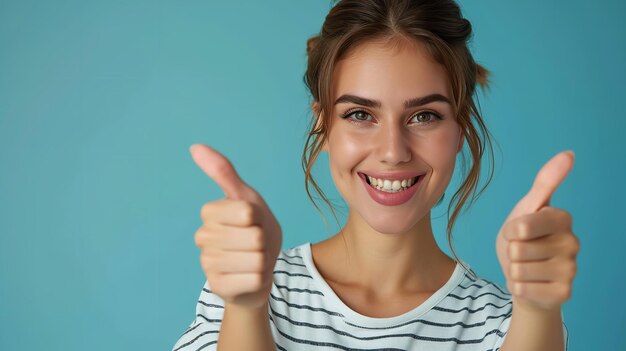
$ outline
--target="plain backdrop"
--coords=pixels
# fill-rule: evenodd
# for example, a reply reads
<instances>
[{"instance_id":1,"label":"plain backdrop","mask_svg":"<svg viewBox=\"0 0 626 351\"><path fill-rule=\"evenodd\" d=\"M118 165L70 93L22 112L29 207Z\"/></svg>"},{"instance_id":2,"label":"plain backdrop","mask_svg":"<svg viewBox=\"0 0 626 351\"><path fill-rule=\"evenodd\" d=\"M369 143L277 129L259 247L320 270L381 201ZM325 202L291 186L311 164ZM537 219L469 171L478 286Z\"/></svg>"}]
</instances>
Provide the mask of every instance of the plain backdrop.
<instances>
[{"instance_id":1,"label":"plain backdrop","mask_svg":"<svg viewBox=\"0 0 626 351\"><path fill-rule=\"evenodd\" d=\"M327 210L328 229L306 195L300 161L310 114L309 97L302 80L306 65L305 40L318 32L330 7L329 1L46 1L0 0L0 350L169 350L195 316L195 304L205 280L193 236L200 225L200 206L224 196L220 188L194 165L187 148L194 143L206 143L226 154L241 176L262 194L283 226L284 248L325 239L339 229ZM455 251L480 275L503 285L505 281L495 253L495 236L512 207L527 193L539 168L557 153L571 148L576 154L575 166L553 197L551 205L571 212L581 245L573 294L562 310L570 332L570 350L626 350L626 334L624 228L624 153L626 54L626 4L622 1L540 1L464 0L460 6L475 30L471 48L477 61L493 72L491 91L480 96L481 111L495 139L495 178L477 202L459 218L454 234ZM450 254L445 236L446 210L450 197L459 186L460 158L444 202L433 210L433 228L441 247ZM343 205L329 174L327 156L321 155L313 173L335 204Z\"/></svg>"}]
</instances>

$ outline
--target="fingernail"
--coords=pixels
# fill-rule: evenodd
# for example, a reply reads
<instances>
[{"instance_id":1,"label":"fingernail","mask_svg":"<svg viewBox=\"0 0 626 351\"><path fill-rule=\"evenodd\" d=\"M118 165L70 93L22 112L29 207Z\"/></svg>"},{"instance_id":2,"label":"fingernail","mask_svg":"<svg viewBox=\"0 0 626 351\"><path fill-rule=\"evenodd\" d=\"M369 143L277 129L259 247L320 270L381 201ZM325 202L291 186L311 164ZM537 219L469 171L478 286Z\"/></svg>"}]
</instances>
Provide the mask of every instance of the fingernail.
<instances>
[{"instance_id":1,"label":"fingernail","mask_svg":"<svg viewBox=\"0 0 626 351\"><path fill-rule=\"evenodd\" d=\"M193 148L195 145L196 144L192 144L189 148L190 153L192 153L193 149Z\"/></svg>"},{"instance_id":2,"label":"fingernail","mask_svg":"<svg viewBox=\"0 0 626 351\"><path fill-rule=\"evenodd\" d=\"M573 150L569 150L569 151L572 155L572 156L575 160L575 154Z\"/></svg>"}]
</instances>

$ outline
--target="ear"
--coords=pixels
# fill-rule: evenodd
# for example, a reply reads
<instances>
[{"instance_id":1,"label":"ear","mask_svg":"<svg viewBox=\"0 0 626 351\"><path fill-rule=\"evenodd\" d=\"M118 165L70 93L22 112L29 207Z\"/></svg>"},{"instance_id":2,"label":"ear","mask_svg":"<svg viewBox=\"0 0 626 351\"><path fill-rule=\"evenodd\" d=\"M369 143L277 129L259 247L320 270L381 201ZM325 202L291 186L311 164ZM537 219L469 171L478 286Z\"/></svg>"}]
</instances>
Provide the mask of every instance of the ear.
<instances>
[{"instance_id":1,"label":"ear","mask_svg":"<svg viewBox=\"0 0 626 351\"><path fill-rule=\"evenodd\" d=\"M314 118L317 118L316 123L316 128L322 120L323 116L321 114L318 119L316 116L318 115L319 111L319 102L315 100L311 106L313 112ZM325 140L323 145L322 147L322 151L324 152L328 152L327 140Z\"/></svg>"}]
</instances>

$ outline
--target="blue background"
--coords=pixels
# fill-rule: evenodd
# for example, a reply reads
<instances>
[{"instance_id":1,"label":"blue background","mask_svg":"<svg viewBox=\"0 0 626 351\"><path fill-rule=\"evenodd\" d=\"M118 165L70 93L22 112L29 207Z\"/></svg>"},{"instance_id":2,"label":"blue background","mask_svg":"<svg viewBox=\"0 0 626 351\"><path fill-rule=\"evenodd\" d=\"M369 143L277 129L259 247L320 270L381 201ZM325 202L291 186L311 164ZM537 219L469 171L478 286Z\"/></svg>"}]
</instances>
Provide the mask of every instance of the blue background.
<instances>
[{"instance_id":1,"label":"blue background","mask_svg":"<svg viewBox=\"0 0 626 351\"><path fill-rule=\"evenodd\" d=\"M301 78L306 66L305 39L318 32L331 5L326 1L6 1L0 1L0 350L169 350L194 317L196 302L204 280L193 236L201 223L199 215L202 204L223 197L221 189L195 166L187 149L194 143L208 143L229 157L242 177L263 195L282 225L285 249L309 241L320 241L339 230L329 214L328 229L306 196L300 162L310 101ZM485 120L496 139L496 177L475 205L456 222L454 248L479 274L505 285L495 253L495 237L511 208L529 190L537 170L557 152L572 149L577 153L574 168L553 197L551 205L571 212L581 245L573 294L562 310L570 332L570 350L626 349L626 309L623 301L625 256L624 205L624 113L626 66L626 4L622 1L464 1L460 5L475 30L471 47L477 61L492 71L492 88L480 101ZM325 154L317 162L316 177L335 202L341 201L329 173ZM445 236L447 200L433 210L433 223L439 244L449 254ZM452 194L461 183L456 173L446 193Z\"/></svg>"}]
</instances>

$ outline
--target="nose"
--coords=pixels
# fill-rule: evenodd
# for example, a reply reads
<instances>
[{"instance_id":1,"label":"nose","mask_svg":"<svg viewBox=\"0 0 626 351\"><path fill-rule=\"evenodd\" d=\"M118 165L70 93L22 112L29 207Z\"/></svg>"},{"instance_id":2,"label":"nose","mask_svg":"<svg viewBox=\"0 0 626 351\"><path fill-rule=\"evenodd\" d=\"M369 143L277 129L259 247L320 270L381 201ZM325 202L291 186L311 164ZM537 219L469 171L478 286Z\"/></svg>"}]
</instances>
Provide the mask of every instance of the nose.
<instances>
[{"instance_id":1,"label":"nose","mask_svg":"<svg viewBox=\"0 0 626 351\"><path fill-rule=\"evenodd\" d=\"M393 166L407 162L411 160L412 151L411 153L410 141L406 132L403 127L392 123L387 123L385 126L381 127L377 134L375 142L376 152L376 158L382 163Z\"/></svg>"}]
</instances>

